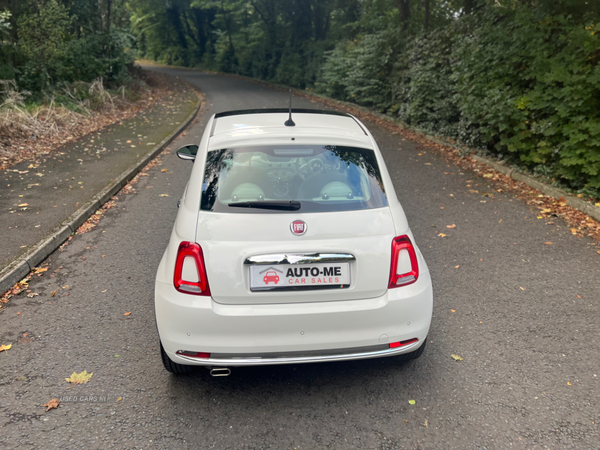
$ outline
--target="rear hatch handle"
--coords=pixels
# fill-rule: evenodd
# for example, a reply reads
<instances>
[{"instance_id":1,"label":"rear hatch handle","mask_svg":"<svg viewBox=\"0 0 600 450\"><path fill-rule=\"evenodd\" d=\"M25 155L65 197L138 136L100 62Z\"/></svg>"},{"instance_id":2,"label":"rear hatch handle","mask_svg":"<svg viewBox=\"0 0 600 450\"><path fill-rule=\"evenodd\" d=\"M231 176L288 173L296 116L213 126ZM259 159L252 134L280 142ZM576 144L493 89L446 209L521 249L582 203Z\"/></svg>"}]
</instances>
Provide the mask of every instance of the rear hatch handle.
<instances>
[{"instance_id":1,"label":"rear hatch handle","mask_svg":"<svg viewBox=\"0 0 600 450\"><path fill-rule=\"evenodd\" d=\"M334 263L354 261L356 260L354 255L346 253L290 253L288 254L275 254L251 256L245 259L244 264L247 265L266 265L285 264L292 265L301 264Z\"/></svg>"}]
</instances>

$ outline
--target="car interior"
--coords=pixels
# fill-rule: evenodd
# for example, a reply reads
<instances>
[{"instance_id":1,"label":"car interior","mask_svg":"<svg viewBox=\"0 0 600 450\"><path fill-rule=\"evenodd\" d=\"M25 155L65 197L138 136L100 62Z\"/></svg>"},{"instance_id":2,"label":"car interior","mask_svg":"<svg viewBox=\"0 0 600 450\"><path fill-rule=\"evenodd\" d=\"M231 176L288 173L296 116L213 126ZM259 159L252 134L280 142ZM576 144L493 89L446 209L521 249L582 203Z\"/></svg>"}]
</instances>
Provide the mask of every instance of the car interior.
<instances>
[{"instance_id":1,"label":"car interior","mask_svg":"<svg viewBox=\"0 0 600 450\"><path fill-rule=\"evenodd\" d=\"M344 161L329 150L310 156L276 156L262 151L233 153L232 158L223 161L219 177L218 199L223 204L234 202L272 200L306 200L322 202L331 201L368 201L370 197L370 190L367 173L364 169L352 163Z\"/></svg>"}]
</instances>

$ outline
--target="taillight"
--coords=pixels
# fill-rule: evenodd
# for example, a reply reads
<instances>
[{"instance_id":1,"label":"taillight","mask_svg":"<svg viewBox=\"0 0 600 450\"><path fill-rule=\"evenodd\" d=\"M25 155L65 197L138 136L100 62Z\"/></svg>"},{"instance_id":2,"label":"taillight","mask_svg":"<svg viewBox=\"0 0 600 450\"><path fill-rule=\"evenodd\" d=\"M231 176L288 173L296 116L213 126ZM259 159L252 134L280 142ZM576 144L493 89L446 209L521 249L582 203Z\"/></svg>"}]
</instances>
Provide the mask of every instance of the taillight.
<instances>
[{"instance_id":1,"label":"taillight","mask_svg":"<svg viewBox=\"0 0 600 450\"><path fill-rule=\"evenodd\" d=\"M210 353L201 352L197 352L181 350L176 352L177 355L190 357L197 358L206 359L210 358Z\"/></svg>"},{"instance_id":2,"label":"taillight","mask_svg":"<svg viewBox=\"0 0 600 450\"><path fill-rule=\"evenodd\" d=\"M408 236L405 235L394 238L392 242L391 268L388 288L394 288L411 284L417 281L419 273L416 253L413 245Z\"/></svg>"},{"instance_id":3,"label":"taillight","mask_svg":"<svg viewBox=\"0 0 600 450\"><path fill-rule=\"evenodd\" d=\"M416 338L412 338L414 339L411 339L403 341L391 343L389 344L389 348L397 348L405 346L418 342L418 339Z\"/></svg>"},{"instance_id":4,"label":"taillight","mask_svg":"<svg viewBox=\"0 0 600 450\"><path fill-rule=\"evenodd\" d=\"M174 280L174 287L180 292L195 295L210 296L210 291L201 247L197 243L189 242L182 242L179 246L175 265Z\"/></svg>"}]
</instances>

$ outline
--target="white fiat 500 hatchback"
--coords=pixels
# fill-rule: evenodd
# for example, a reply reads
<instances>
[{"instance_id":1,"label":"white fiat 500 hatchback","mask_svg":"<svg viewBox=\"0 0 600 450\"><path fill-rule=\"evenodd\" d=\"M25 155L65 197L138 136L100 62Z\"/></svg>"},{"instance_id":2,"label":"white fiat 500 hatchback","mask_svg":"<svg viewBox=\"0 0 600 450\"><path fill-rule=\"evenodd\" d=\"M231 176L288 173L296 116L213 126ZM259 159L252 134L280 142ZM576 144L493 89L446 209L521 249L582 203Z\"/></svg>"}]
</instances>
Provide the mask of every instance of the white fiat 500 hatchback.
<instances>
[{"instance_id":1,"label":"white fiat 500 hatchback","mask_svg":"<svg viewBox=\"0 0 600 450\"><path fill-rule=\"evenodd\" d=\"M163 362L169 372L187 373L195 366L207 366L213 375L229 375L231 367L350 360L395 356L408 360L422 355L432 316L432 286L428 268L416 244L376 142L364 125L350 114L311 110L265 109L219 113L210 118L199 146L191 145L178 150L179 157L196 161L182 199L170 240L158 269L155 286L155 309Z\"/></svg>"}]
</instances>

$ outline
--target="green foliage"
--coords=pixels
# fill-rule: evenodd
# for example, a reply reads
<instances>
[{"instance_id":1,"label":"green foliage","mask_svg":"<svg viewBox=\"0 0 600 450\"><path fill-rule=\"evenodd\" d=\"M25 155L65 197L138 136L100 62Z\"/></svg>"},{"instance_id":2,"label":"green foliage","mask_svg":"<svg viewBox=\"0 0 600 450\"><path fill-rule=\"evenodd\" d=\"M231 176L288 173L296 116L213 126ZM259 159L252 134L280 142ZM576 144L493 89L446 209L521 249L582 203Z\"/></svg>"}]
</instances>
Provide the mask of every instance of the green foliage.
<instances>
[{"instance_id":1,"label":"green foliage","mask_svg":"<svg viewBox=\"0 0 600 450\"><path fill-rule=\"evenodd\" d=\"M11 28L10 23L11 14L10 11L6 10L4 11L0 11L0 42L3 43L4 39L8 37L10 28Z\"/></svg>"},{"instance_id":2,"label":"green foliage","mask_svg":"<svg viewBox=\"0 0 600 450\"><path fill-rule=\"evenodd\" d=\"M133 63L133 54L127 50L132 44L132 37L128 34L114 29L111 33L101 32L89 35L81 39L69 42L60 65L61 74L60 78L66 82L81 81L90 82L101 76L109 86L123 83L129 79L128 70Z\"/></svg>"},{"instance_id":3,"label":"green foliage","mask_svg":"<svg viewBox=\"0 0 600 450\"><path fill-rule=\"evenodd\" d=\"M129 13L125 8L125 0L24 0L9 3L13 9L0 13L0 79L16 80L19 89L31 92L30 102L40 101L44 96L43 91L51 91L76 81L90 82L101 77L108 87L121 84L129 79L128 72L133 62L133 55L130 50L133 44L132 36L121 28L123 24L129 26Z\"/></svg>"},{"instance_id":4,"label":"green foliage","mask_svg":"<svg viewBox=\"0 0 600 450\"><path fill-rule=\"evenodd\" d=\"M393 65L393 48L389 42L395 38L390 31L385 30L377 33L364 35L359 39L338 45L330 54L323 66L321 81L318 86L318 90L332 96L355 102L362 105L372 106L384 111L390 107L392 99L391 88L389 81Z\"/></svg>"},{"instance_id":5,"label":"green foliage","mask_svg":"<svg viewBox=\"0 0 600 450\"><path fill-rule=\"evenodd\" d=\"M23 0L9 2L10 10L0 12L0 79L16 79L20 89L26 89L41 97L42 90L69 85L73 96L78 97L77 82L91 82L100 76L111 87L127 82L134 54L169 64L206 68L245 75L297 87L317 90L330 96L377 109L431 133L442 134L586 192L600 193L600 11L588 0L164 0Z\"/></svg>"},{"instance_id":6,"label":"green foliage","mask_svg":"<svg viewBox=\"0 0 600 450\"><path fill-rule=\"evenodd\" d=\"M576 190L600 192L600 17L577 10L575 0L521 7L517 5L510 9L486 6L480 3L475 13L464 16L431 33L421 32L406 42L382 31L339 43L324 63L318 89L330 96L375 107L429 132L445 135L471 146L485 149L503 159L554 179ZM569 16L560 11L571 11ZM390 70L389 60L394 61Z\"/></svg>"},{"instance_id":7,"label":"green foliage","mask_svg":"<svg viewBox=\"0 0 600 450\"><path fill-rule=\"evenodd\" d=\"M55 0L48 0L46 3L42 4L37 11L21 16L18 21L18 30L19 44L22 51L27 58L31 60L36 60L42 67L53 62L63 54L63 44L71 38L70 31L71 23L71 19L66 8Z\"/></svg>"},{"instance_id":8,"label":"green foliage","mask_svg":"<svg viewBox=\"0 0 600 450\"><path fill-rule=\"evenodd\" d=\"M476 125L481 141L494 153L516 160L523 165L566 182L576 189L587 187L600 188L600 24L580 22L566 16L545 16L537 20L534 12L527 9L512 11L489 9L475 16L468 27L472 38L468 40L455 39L454 47L457 63L452 66L461 117Z\"/></svg>"}]
</instances>

